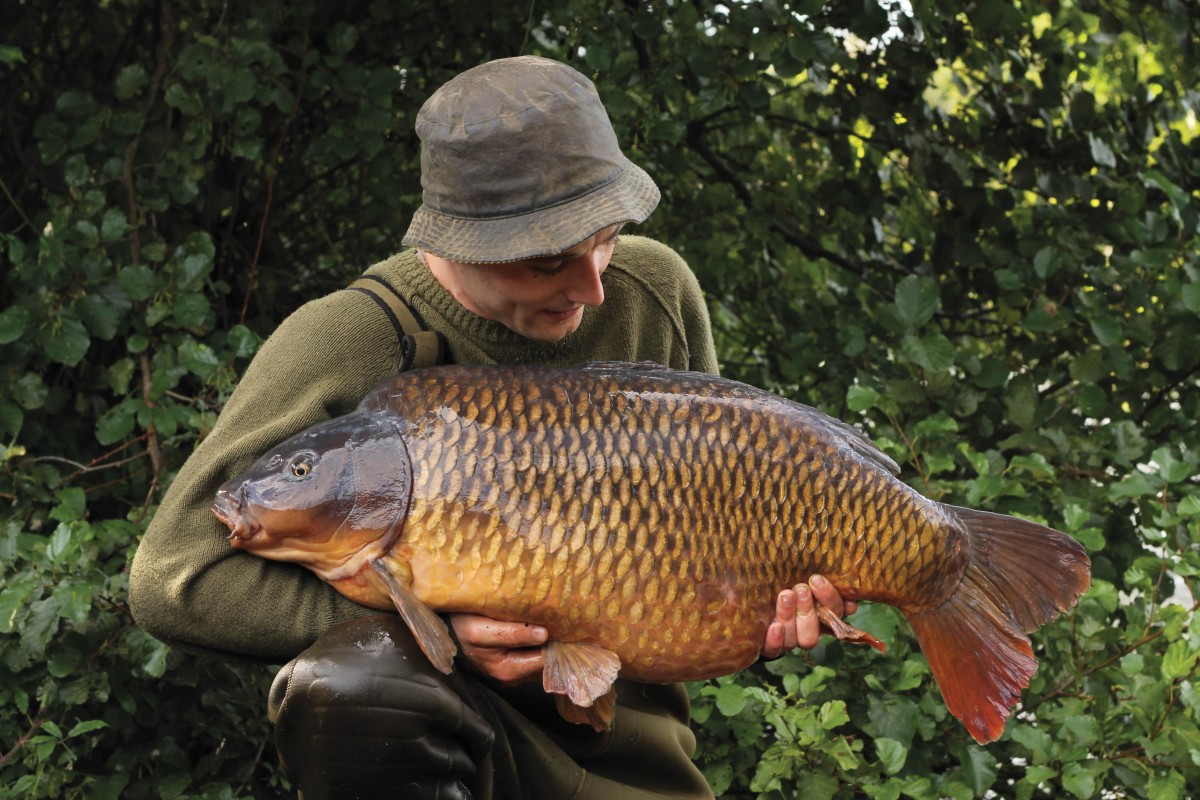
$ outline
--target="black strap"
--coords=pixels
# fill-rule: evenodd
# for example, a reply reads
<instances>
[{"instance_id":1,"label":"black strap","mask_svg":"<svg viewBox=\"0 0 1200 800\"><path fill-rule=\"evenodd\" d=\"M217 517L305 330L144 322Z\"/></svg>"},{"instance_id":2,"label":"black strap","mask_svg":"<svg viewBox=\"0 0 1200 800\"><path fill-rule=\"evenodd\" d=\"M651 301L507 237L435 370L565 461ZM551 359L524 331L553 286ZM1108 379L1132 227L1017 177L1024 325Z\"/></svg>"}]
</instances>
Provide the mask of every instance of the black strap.
<instances>
[{"instance_id":1,"label":"black strap","mask_svg":"<svg viewBox=\"0 0 1200 800\"><path fill-rule=\"evenodd\" d=\"M395 329L400 340L401 358L399 371L435 366L446 363L447 349L445 338L441 333L427 329L423 319L404 301L396 289L383 278L373 275L365 275L351 284L348 288L366 295L375 301L385 313Z\"/></svg>"}]
</instances>

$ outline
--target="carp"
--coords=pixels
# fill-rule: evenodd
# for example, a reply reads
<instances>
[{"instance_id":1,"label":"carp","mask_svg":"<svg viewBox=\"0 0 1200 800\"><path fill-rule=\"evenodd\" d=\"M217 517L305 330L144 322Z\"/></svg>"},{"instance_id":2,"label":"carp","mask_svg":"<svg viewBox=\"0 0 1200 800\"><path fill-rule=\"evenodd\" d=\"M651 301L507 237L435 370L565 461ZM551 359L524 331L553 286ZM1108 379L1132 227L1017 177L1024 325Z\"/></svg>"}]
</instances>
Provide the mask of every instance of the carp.
<instances>
[{"instance_id":1,"label":"carp","mask_svg":"<svg viewBox=\"0 0 1200 800\"><path fill-rule=\"evenodd\" d=\"M892 604L908 619L949 710L981 744L996 739L1037 666L1028 634L1069 608L1089 586L1090 562L1083 548L1067 535L1031 521L942 504L925 497L898 479L899 467L859 430L806 406L731 380L647 364L596 363L565 369L534 366L448 366L404 372L381 383L349 414L317 424L270 450L246 472L222 485L211 508L230 529L230 544L263 557L300 563L361 605L399 612L433 665L450 673L457 647L437 612L469 612L546 627L543 681L565 718L602 729L612 721L617 675L642 683L706 679L741 670L759 658L778 592L820 572L847 598ZM841 637L883 645L828 613L823 617Z\"/></svg>"}]
</instances>

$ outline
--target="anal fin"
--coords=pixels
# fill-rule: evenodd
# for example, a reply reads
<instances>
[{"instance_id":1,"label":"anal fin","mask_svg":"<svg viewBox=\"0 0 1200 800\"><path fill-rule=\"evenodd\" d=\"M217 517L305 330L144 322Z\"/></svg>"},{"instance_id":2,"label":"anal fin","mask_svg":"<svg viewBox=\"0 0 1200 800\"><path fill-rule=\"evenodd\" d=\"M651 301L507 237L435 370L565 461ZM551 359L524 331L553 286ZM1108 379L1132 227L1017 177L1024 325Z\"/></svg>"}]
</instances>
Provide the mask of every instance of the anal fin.
<instances>
[{"instance_id":1,"label":"anal fin","mask_svg":"<svg viewBox=\"0 0 1200 800\"><path fill-rule=\"evenodd\" d=\"M621 667L619 656L596 644L551 641L545 645L543 652L545 666L543 672L543 687L546 692L561 696L557 701L560 712L569 721L590 723L598 730L604 730L610 725L615 706L615 693L613 686ZM564 699L572 708L564 709Z\"/></svg>"},{"instance_id":2,"label":"anal fin","mask_svg":"<svg viewBox=\"0 0 1200 800\"><path fill-rule=\"evenodd\" d=\"M382 578L401 617L406 623L420 647L434 667L445 674L451 673L457 648L443 620L431 609L413 594L405 577L398 575L391 562L384 557L370 563Z\"/></svg>"},{"instance_id":3,"label":"anal fin","mask_svg":"<svg viewBox=\"0 0 1200 800\"><path fill-rule=\"evenodd\" d=\"M557 710L566 721L578 724L589 724L597 732L602 732L610 728L615 712L617 689L611 688L608 693L597 699L589 706L579 706L575 704L565 695L555 695Z\"/></svg>"},{"instance_id":4,"label":"anal fin","mask_svg":"<svg viewBox=\"0 0 1200 800\"><path fill-rule=\"evenodd\" d=\"M840 640L870 645L882 653L886 653L886 644L882 641L870 634L846 623L829 608L822 606L817 606L817 613L820 620L830 631L834 636Z\"/></svg>"}]
</instances>

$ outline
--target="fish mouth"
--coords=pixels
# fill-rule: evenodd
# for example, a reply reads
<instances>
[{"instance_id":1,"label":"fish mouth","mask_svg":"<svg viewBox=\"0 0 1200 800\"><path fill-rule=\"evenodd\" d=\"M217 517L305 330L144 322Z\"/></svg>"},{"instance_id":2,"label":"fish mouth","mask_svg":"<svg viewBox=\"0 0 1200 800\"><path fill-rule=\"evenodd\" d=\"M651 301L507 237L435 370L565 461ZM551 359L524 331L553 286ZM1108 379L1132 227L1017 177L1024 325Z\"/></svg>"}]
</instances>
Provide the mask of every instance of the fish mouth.
<instances>
[{"instance_id":1,"label":"fish mouth","mask_svg":"<svg viewBox=\"0 0 1200 800\"><path fill-rule=\"evenodd\" d=\"M217 519L230 528L230 532L227 538L233 547L242 547L257 535L261 529L247 514L243 513L241 502L225 490L221 489L209 508Z\"/></svg>"}]
</instances>

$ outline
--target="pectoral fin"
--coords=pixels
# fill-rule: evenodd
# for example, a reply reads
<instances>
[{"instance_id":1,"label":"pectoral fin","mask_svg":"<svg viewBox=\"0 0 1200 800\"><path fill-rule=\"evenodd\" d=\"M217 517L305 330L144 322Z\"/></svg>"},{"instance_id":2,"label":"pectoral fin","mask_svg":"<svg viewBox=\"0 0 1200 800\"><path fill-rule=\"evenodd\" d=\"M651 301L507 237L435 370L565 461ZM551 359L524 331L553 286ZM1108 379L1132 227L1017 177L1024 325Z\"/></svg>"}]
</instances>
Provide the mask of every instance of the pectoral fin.
<instances>
[{"instance_id":1,"label":"pectoral fin","mask_svg":"<svg viewBox=\"0 0 1200 800\"><path fill-rule=\"evenodd\" d=\"M832 633L836 637L841 640L867 644L882 652L886 652L886 644L870 634L847 624L831 610L822 606L818 606L817 611L819 619Z\"/></svg>"},{"instance_id":2,"label":"pectoral fin","mask_svg":"<svg viewBox=\"0 0 1200 800\"><path fill-rule=\"evenodd\" d=\"M421 649L437 669L446 674L452 673L457 648L443 620L411 592L407 576L399 575L393 565L384 558L372 562L372 566L382 578L400 615L408 626Z\"/></svg>"},{"instance_id":3,"label":"pectoral fin","mask_svg":"<svg viewBox=\"0 0 1200 800\"><path fill-rule=\"evenodd\" d=\"M621 666L618 656L605 648L593 644L550 641L544 648L543 688L549 693L562 696L557 700L560 713L569 721L590 723L598 731L606 729L611 722L615 707L615 691L613 687Z\"/></svg>"}]
</instances>

